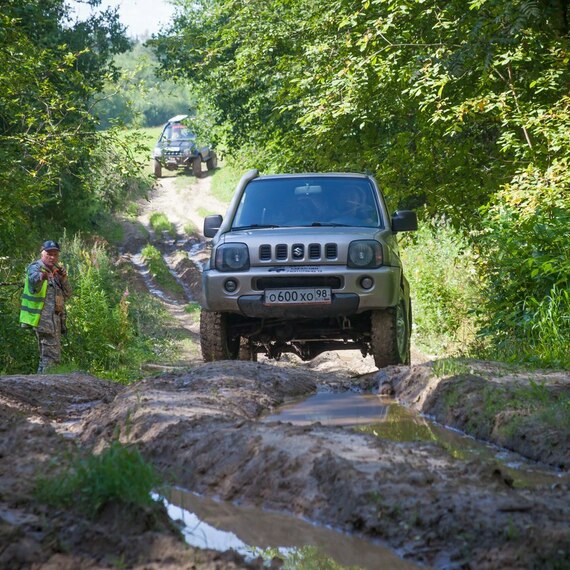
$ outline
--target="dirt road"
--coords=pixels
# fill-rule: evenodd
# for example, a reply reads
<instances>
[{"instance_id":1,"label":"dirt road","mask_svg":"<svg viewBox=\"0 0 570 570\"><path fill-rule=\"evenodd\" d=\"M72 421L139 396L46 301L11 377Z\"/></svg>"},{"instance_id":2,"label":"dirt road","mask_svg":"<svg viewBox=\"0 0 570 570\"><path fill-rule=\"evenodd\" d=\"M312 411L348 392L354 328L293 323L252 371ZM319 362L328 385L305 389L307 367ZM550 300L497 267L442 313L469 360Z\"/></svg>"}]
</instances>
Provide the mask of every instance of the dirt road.
<instances>
[{"instance_id":1,"label":"dirt road","mask_svg":"<svg viewBox=\"0 0 570 570\"><path fill-rule=\"evenodd\" d=\"M204 495L283 512L389 545L405 567L466 568L483 569L570 568L569 427L506 406L489 415L488 401L507 400L531 385L566 401L570 394L570 376L566 373L524 373L490 363L470 361L441 374L431 362L376 371L369 361L351 353L327 354L306 365L297 361L200 363L198 352L189 352L175 370L123 387L85 375L23 376L0 377L0 568L262 568L261 560L246 560L238 554L193 549L185 545L162 509L136 510L108 504L94 522L73 511L49 509L33 497L36 474L60 470L66 450L78 446L98 452L116 438L136 446L173 484ZM519 487L499 460L465 458L435 440L401 440L319 423L301 426L262 418L284 403L304 398L318 391L347 392L359 391L390 394L419 412L428 413L440 421L562 469L560 476ZM171 178L166 178L143 217L160 201L159 212L177 196L176 212L188 212ZM186 264L184 278L196 288L198 264ZM501 430L513 413L519 413L521 429ZM188 315L183 323L194 336L197 326ZM204 178L196 192L208 193L208 178ZM282 567L277 558L267 565ZM196 188L182 194L194 197ZM394 561L382 568L396 568ZM180 217L177 228L187 223Z\"/></svg>"}]
</instances>

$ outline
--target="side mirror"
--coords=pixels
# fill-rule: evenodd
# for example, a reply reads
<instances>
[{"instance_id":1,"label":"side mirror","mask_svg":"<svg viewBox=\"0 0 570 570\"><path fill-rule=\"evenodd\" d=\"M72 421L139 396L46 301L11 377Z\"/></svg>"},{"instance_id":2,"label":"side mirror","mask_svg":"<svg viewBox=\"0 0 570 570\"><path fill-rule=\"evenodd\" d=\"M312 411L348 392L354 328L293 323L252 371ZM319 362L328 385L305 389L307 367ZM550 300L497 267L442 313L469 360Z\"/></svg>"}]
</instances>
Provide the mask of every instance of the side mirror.
<instances>
[{"instance_id":1,"label":"side mirror","mask_svg":"<svg viewBox=\"0 0 570 570\"><path fill-rule=\"evenodd\" d=\"M211 215L204 218L204 223L203 232L205 237L211 238L215 236L219 229L223 221L223 217L220 215Z\"/></svg>"},{"instance_id":2,"label":"side mirror","mask_svg":"<svg viewBox=\"0 0 570 570\"><path fill-rule=\"evenodd\" d=\"M397 211L392 215L392 231L395 232L412 231L417 230L418 225L417 222L417 216L415 212L410 210L403 210Z\"/></svg>"}]
</instances>

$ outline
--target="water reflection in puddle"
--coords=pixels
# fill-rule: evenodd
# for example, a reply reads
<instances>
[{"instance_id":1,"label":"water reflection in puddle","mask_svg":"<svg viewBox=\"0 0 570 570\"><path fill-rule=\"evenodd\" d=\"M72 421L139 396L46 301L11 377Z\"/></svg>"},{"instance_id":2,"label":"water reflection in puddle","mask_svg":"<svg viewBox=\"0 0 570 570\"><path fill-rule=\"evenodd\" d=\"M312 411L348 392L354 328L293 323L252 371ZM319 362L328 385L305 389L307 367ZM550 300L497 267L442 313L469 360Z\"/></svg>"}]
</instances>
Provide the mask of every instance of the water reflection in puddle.
<instances>
[{"instance_id":1,"label":"water reflection in puddle","mask_svg":"<svg viewBox=\"0 0 570 570\"><path fill-rule=\"evenodd\" d=\"M232 549L250 559L260 556L268 560L277 555L286 560L285 568L297 568L302 560L304 567L340 570L339 565L368 570L413 570L421 567L400 558L390 550L379 545L326 528L316 526L291 516L268 512L252 507L243 507L198 496L181 489L173 488L165 501L170 518L184 522L183 533L188 544L195 547L226 551Z\"/></svg>"},{"instance_id":2,"label":"water reflection in puddle","mask_svg":"<svg viewBox=\"0 0 570 570\"><path fill-rule=\"evenodd\" d=\"M446 449L452 457L462 460L487 460L500 462L502 470L512 476L515 486L528 487L558 483L563 479L570 481L570 473L554 470L526 459L520 455L474 439L456 430L449 429L435 423L388 398L384 398L377 395L351 392L337 393L320 392L302 401L281 406L275 413L264 417L263 421L279 421L302 425L318 422L324 425L332 425L350 427L382 438L401 442L424 441L437 443Z\"/></svg>"}]
</instances>

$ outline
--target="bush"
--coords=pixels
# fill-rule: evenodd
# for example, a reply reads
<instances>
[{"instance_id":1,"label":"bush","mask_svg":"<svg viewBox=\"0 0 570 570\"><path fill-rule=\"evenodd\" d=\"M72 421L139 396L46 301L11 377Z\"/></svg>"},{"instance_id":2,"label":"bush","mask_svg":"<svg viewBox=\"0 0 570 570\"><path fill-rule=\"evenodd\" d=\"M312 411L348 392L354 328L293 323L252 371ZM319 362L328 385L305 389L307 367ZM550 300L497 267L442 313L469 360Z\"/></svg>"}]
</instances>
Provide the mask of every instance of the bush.
<instances>
[{"instance_id":1,"label":"bush","mask_svg":"<svg viewBox=\"0 0 570 570\"><path fill-rule=\"evenodd\" d=\"M51 505L68 507L76 505L83 511L90 515L94 515L107 503L113 501L140 506L152 504L151 492L162 483L153 466L145 462L138 449L124 446L115 441L99 455L78 456L72 459L68 467L61 475L50 478L39 478L36 487L36 493L39 499Z\"/></svg>"},{"instance_id":2,"label":"bush","mask_svg":"<svg viewBox=\"0 0 570 570\"><path fill-rule=\"evenodd\" d=\"M476 323L472 310L478 301L475 264L468 241L444 220L421 224L417 232L406 237L402 244L402 259L410 285L413 305L413 338L416 345L422 350L439 355L460 354L475 339Z\"/></svg>"},{"instance_id":3,"label":"bush","mask_svg":"<svg viewBox=\"0 0 570 570\"><path fill-rule=\"evenodd\" d=\"M149 322L154 326L165 323L166 319L153 305L143 302L139 295L131 293L116 273L103 243L97 241L89 247L77 236L68 243L64 242L62 246L65 261L68 266L74 292L67 305L69 329L62 356L63 366L86 370L99 376L126 382L139 377L141 364L156 358L158 353L166 351L170 343L164 334L153 336L144 331Z\"/></svg>"},{"instance_id":4,"label":"bush","mask_svg":"<svg viewBox=\"0 0 570 570\"><path fill-rule=\"evenodd\" d=\"M570 177L565 163L556 163L544 172L532 167L522 172L498 194L492 203L483 210L483 229L475 238L479 254L479 269L483 278L484 290L481 316L485 325L481 333L491 340L491 356L512 361L520 359L543 366L570 367L570 321L569 313L570 261Z\"/></svg>"}]
</instances>

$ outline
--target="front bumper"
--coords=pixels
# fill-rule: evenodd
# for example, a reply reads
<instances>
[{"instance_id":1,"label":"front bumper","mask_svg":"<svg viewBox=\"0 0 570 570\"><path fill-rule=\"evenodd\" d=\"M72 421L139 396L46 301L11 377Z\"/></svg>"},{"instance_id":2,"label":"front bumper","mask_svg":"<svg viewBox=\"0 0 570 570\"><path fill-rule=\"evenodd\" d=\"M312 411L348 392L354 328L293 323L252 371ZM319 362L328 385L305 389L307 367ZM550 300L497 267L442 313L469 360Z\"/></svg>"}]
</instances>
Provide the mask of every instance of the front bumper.
<instances>
[{"instance_id":1,"label":"front bumper","mask_svg":"<svg viewBox=\"0 0 570 570\"><path fill-rule=\"evenodd\" d=\"M294 273L276 275L275 268L267 267L260 268L254 267L243 273L225 273L210 269L203 272L203 290L204 308L213 311L234 313L249 317L262 318L315 318L331 316L346 316L366 311L394 306L398 304L401 278L401 271L399 267L382 267L370 270L354 270L341 266L308 266L304 272L302 267L295 267ZM286 288L307 287L310 279L312 284L317 276L325 282L335 282L340 286L331 289L332 299L330 304L275 305L267 306L263 304L264 291L253 287L256 284L271 281L273 288ZM224 286L229 278L237 283L237 288L231 293L227 292ZM369 289L364 289L361 284L362 277L371 277L374 285ZM280 285L280 277L284 284Z\"/></svg>"}]
</instances>

